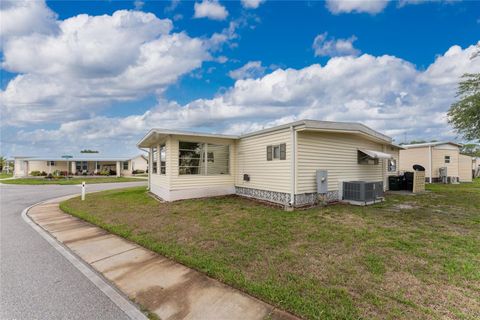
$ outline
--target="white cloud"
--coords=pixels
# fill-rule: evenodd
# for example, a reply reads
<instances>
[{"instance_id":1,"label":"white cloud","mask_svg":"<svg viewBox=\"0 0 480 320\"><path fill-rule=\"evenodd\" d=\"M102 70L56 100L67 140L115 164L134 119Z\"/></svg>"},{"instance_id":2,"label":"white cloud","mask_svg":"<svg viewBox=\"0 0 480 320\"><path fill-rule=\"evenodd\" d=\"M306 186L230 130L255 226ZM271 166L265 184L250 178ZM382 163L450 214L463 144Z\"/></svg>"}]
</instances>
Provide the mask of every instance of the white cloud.
<instances>
[{"instance_id":1,"label":"white cloud","mask_svg":"<svg viewBox=\"0 0 480 320\"><path fill-rule=\"evenodd\" d=\"M133 100L151 93L161 94L167 86L173 83L181 76L201 66L202 61L210 58L203 40L192 38L183 33L170 33L173 24L167 19L162 20L149 13L122 10L109 15L98 16L80 15L58 22L59 30L56 34L40 34L36 33L12 38L5 42L3 50L4 58L2 69L21 74L14 78L0 94L1 107L4 116L2 120L14 125L19 125L34 122L53 122L76 118L93 114L100 108L115 102Z\"/></svg>"},{"instance_id":2,"label":"white cloud","mask_svg":"<svg viewBox=\"0 0 480 320\"><path fill-rule=\"evenodd\" d=\"M165 7L164 11L167 12L173 12L177 7L180 3L180 0L171 0L170 4L166 7Z\"/></svg>"},{"instance_id":3,"label":"white cloud","mask_svg":"<svg viewBox=\"0 0 480 320\"><path fill-rule=\"evenodd\" d=\"M204 0L200 3L195 2L194 7L194 18L207 18L215 20L225 20L228 15L228 12L225 7L221 5L218 1L214 0Z\"/></svg>"},{"instance_id":4,"label":"white cloud","mask_svg":"<svg viewBox=\"0 0 480 320\"><path fill-rule=\"evenodd\" d=\"M241 0L241 3L244 8L249 9L254 9L258 8L260 4L264 2L266 0Z\"/></svg>"},{"instance_id":5,"label":"white cloud","mask_svg":"<svg viewBox=\"0 0 480 320\"><path fill-rule=\"evenodd\" d=\"M230 71L228 75L233 79L236 79L257 78L263 75L266 69L262 64L261 61L250 61L243 66L237 69Z\"/></svg>"},{"instance_id":6,"label":"white cloud","mask_svg":"<svg viewBox=\"0 0 480 320\"><path fill-rule=\"evenodd\" d=\"M316 56L328 56L332 57L337 56L357 55L361 52L354 47L353 43L358 39L354 36L349 37L351 38L345 39L327 39L328 33L326 32L316 36L313 43L312 47L314 50Z\"/></svg>"},{"instance_id":7,"label":"white cloud","mask_svg":"<svg viewBox=\"0 0 480 320\"><path fill-rule=\"evenodd\" d=\"M446 121L446 113L455 96L456 87L460 76L466 72L480 72L480 59L469 59L476 47L473 45L464 49L454 46L441 55L425 70L420 70L406 60L386 55L377 57L366 54L356 57L351 56L331 58L325 66L314 64L301 69L278 69L260 78L237 80L234 85L224 93L212 99L197 99L185 105L159 100L158 105L141 115L134 115L123 118L96 118L64 123L59 129L22 132L17 140L52 145L78 141L78 133L82 131L82 138L95 143L104 138L106 146L110 137L117 139L123 137L133 145L149 128L161 126L167 128L214 131L229 133L242 133L305 118L336 121L350 121L361 122L375 129L403 140L404 133L410 138L441 139L451 139L455 137Z\"/></svg>"},{"instance_id":8,"label":"white cloud","mask_svg":"<svg viewBox=\"0 0 480 320\"><path fill-rule=\"evenodd\" d=\"M145 4L145 2L140 0L135 0L134 2L134 6L135 10L141 10Z\"/></svg>"},{"instance_id":9,"label":"white cloud","mask_svg":"<svg viewBox=\"0 0 480 320\"><path fill-rule=\"evenodd\" d=\"M389 2L388 0L326 0L326 6L328 10L334 14L347 13L362 13L377 14L385 9Z\"/></svg>"},{"instance_id":10,"label":"white cloud","mask_svg":"<svg viewBox=\"0 0 480 320\"><path fill-rule=\"evenodd\" d=\"M32 33L47 34L52 34L58 31L58 27L56 21L57 15L46 6L45 1L16 0L12 1L2 0L0 12L0 39L2 43L10 37L13 37L27 35Z\"/></svg>"},{"instance_id":11,"label":"white cloud","mask_svg":"<svg viewBox=\"0 0 480 320\"><path fill-rule=\"evenodd\" d=\"M429 3L435 2L440 3L452 4L458 2L463 1L461 0L400 0L398 3L398 7L403 7L407 5L415 5Z\"/></svg>"}]
</instances>

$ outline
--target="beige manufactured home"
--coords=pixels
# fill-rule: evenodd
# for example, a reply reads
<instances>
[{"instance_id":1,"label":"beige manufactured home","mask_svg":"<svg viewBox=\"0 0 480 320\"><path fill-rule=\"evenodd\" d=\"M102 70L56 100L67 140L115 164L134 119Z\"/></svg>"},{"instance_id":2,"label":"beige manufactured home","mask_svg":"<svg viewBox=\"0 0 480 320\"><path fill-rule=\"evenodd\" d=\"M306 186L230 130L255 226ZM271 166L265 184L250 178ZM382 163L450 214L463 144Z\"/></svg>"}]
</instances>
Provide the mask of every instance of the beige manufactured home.
<instances>
[{"instance_id":1,"label":"beige manufactured home","mask_svg":"<svg viewBox=\"0 0 480 320\"><path fill-rule=\"evenodd\" d=\"M51 174L70 175L94 175L102 173L107 173L119 176L128 176L138 172L146 172L148 168L148 158L144 155L138 155L134 157L107 157L96 154L89 155L83 154L74 156L70 155L61 157L31 157L20 156L14 157L15 164L14 177L25 177L30 176L34 173L39 173L45 175Z\"/></svg>"},{"instance_id":2,"label":"beige manufactured home","mask_svg":"<svg viewBox=\"0 0 480 320\"><path fill-rule=\"evenodd\" d=\"M360 180L371 182L382 182L385 187L389 175L396 175L398 171L399 147L392 144L391 138L358 123L347 123L307 120L303 120L239 136L152 129L138 144L138 148L146 148L150 150L149 188L151 192L168 201L198 197L235 194L292 206L301 206L316 203L319 196L328 201L342 200L342 181ZM320 190L317 182L318 170L322 170L324 176Z\"/></svg>"},{"instance_id":3,"label":"beige manufactured home","mask_svg":"<svg viewBox=\"0 0 480 320\"><path fill-rule=\"evenodd\" d=\"M431 183L440 181L442 174L446 175L449 181L456 182L472 182L472 172L471 167L472 161L471 157L459 154L461 145L453 142L431 142L429 143L402 145L404 149L400 151L400 170L405 171L412 170L412 166L416 164L425 167L426 180Z\"/></svg>"}]
</instances>

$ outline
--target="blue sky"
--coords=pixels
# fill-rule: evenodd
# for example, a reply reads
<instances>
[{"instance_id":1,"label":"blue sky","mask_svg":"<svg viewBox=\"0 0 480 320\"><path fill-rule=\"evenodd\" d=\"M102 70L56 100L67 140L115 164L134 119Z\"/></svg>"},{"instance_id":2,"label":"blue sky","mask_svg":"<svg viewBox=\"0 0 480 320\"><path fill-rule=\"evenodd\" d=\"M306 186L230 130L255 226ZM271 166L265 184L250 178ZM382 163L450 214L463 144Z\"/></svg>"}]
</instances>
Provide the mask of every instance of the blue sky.
<instances>
[{"instance_id":1,"label":"blue sky","mask_svg":"<svg viewBox=\"0 0 480 320\"><path fill-rule=\"evenodd\" d=\"M157 1L68 1L6 2L2 9L2 77L1 82L2 124L1 153L5 155L62 153L95 148L110 154L135 154L135 142L152 127L160 127L213 132L242 133L302 118L325 120L362 122L395 138L397 142L415 139L441 139L460 140L446 123L445 113L454 98L460 74L480 71L480 59L470 59L480 38L480 3L475 1L404 1L400 2L366 1L247 1L241 2L204 0L195 2Z\"/></svg>"}]
</instances>

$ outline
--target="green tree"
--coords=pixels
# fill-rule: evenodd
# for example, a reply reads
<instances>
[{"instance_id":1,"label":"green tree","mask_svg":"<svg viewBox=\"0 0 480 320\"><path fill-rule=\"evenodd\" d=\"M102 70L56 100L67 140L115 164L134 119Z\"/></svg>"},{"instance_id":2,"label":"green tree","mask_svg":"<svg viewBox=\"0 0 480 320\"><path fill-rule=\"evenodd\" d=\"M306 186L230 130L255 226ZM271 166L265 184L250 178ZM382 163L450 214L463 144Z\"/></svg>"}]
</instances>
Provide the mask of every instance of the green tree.
<instances>
[{"instance_id":1,"label":"green tree","mask_svg":"<svg viewBox=\"0 0 480 320\"><path fill-rule=\"evenodd\" d=\"M475 140L480 141L480 73L474 74L468 73L463 75L458 87L457 96L459 100L452 104L448 113L448 120L459 133L463 135L466 140ZM480 45L478 45L478 50L472 55L471 60L480 57Z\"/></svg>"},{"instance_id":2,"label":"green tree","mask_svg":"<svg viewBox=\"0 0 480 320\"><path fill-rule=\"evenodd\" d=\"M476 144L472 143L474 144L464 144L461 149L461 153L467 155L475 157L480 157L480 144Z\"/></svg>"}]
</instances>

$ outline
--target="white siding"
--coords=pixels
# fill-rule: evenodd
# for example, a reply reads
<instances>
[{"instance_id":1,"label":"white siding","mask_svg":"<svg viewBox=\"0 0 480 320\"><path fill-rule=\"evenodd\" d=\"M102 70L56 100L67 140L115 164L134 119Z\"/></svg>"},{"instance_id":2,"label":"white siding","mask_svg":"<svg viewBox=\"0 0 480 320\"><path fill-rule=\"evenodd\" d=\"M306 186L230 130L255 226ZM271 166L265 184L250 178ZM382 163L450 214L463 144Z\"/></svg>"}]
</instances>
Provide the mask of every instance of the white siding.
<instances>
[{"instance_id":1,"label":"white siding","mask_svg":"<svg viewBox=\"0 0 480 320\"><path fill-rule=\"evenodd\" d=\"M67 162L60 161L56 161L54 166L48 166L48 162L46 161L27 161L29 162L28 166L29 174L33 171L38 171L42 172L43 171L47 173L52 173L56 170L63 171L67 171Z\"/></svg>"},{"instance_id":2,"label":"white siding","mask_svg":"<svg viewBox=\"0 0 480 320\"><path fill-rule=\"evenodd\" d=\"M433 169L432 176L437 179L440 175L439 168L443 167L447 167L447 176L452 177L459 177L459 151L458 147L453 148L446 148L444 149L439 146L432 149L432 167ZM445 156L450 156L450 163L445 163Z\"/></svg>"},{"instance_id":3,"label":"white siding","mask_svg":"<svg viewBox=\"0 0 480 320\"><path fill-rule=\"evenodd\" d=\"M237 143L237 158L238 160L235 186L265 190L289 193L291 192L291 136L290 129L285 129L277 131L253 136L240 139ZM286 160L277 160L267 161L266 152L267 145L277 145L286 143ZM243 181L243 175L248 174L251 181Z\"/></svg>"},{"instance_id":4,"label":"white siding","mask_svg":"<svg viewBox=\"0 0 480 320\"><path fill-rule=\"evenodd\" d=\"M423 147L419 148L413 148L404 150L400 150L400 171L413 171L413 165L417 164L423 166L425 169L425 174L426 178L430 178L430 168L429 151L429 147ZM437 172L438 174L438 169Z\"/></svg>"},{"instance_id":5,"label":"white siding","mask_svg":"<svg viewBox=\"0 0 480 320\"><path fill-rule=\"evenodd\" d=\"M316 170L321 169L328 170L328 191L339 191L339 182L353 180L376 181L384 181L385 162L380 160L378 165L359 165L357 161L357 152L359 148L384 152L382 144L370 141L358 136L350 134L320 133L306 132L298 132L297 137L297 173L296 194L316 192Z\"/></svg>"},{"instance_id":6,"label":"white siding","mask_svg":"<svg viewBox=\"0 0 480 320\"><path fill-rule=\"evenodd\" d=\"M472 157L465 155L461 155L460 153L459 158L459 178L460 182L472 182L472 165L471 167L472 161Z\"/></svg>"},{"instance_id":7,"label":"white siding","mask_svg":"<svg viewBox=\"0 0 480 320\"><path fill-rule=\"evenodd\" d=\"M146 159L142 156L138 156L132 159L131 160L131 170L140 170L147 171L148 164Z\"/></svg>"}]
</instances>

